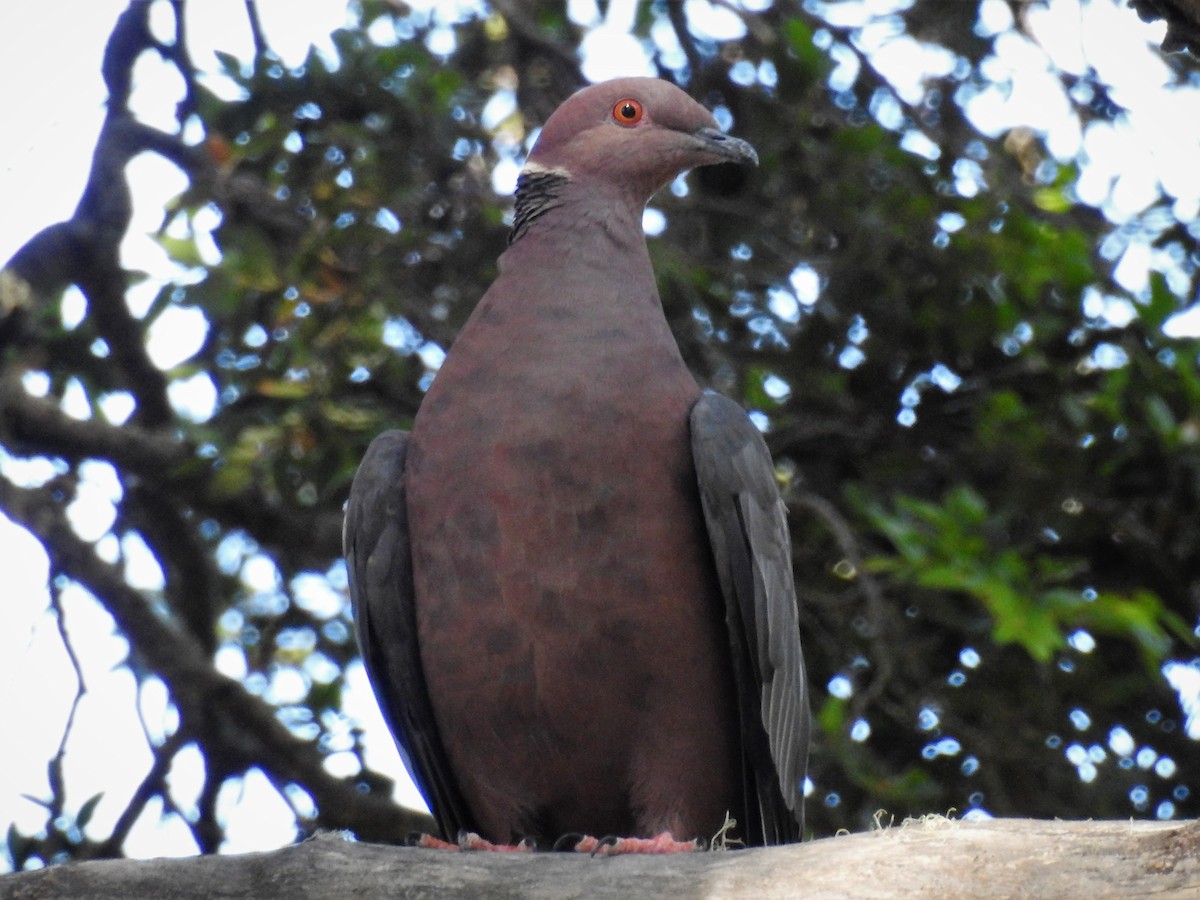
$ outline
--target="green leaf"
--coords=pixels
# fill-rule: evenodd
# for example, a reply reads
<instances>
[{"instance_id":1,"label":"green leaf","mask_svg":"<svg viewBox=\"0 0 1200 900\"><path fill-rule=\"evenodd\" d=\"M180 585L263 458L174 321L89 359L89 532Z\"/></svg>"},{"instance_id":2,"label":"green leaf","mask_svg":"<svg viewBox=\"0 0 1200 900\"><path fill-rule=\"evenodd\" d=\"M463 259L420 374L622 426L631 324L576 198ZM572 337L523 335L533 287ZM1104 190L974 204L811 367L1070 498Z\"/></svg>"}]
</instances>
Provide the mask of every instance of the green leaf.
<instances>
[{"instance_id":1,"label":"green leaf","mask_svg":"<svg viewBox=\"0 0 1200 900\"><path fill-rule=\"evenodd\" d=\"M1148 301L1139 307L1139 315L1146 324L1149 330L1156 332L1160 331L1170 317L1179 311L1180 306L1179 299L1169 287L1165 275L1158 271L1151 271L1149 276L1150 288L1150 295Z\"/></svg>"},{"instance_id":2,"label":"green leaf","mask_svg":"<svg viewBox=\"0 0 1200 900\"><path fill-rule=\"evenodd\" d=\"M191 268L201 267L205 264L192 237L176 238L166 234L160 234L155 237L156 242L163 248L171 259L181 265Z\"/></svg>"},{"instance_id":3,"label":"green leaf","mask_svg":"<svg viewBox=\"0 0 1200 900\"><path fill-rule=\"evenodd\" d=\"M1163 436L1171 436L1177 431L1177 423L1173 413L1164 398L1157 394L1153 394L1145 399L1145 407L1147 420L1157 433Z\"/></svg>"},{"instance_id":4,"label":"green leaf","mask_svg":"<svg viewBox=\"0 0 1200 900\"><path fill-rule=\"evenodd\" d=\"M312 385L304 381L288 379L260 379L255 385L255 392L263 396L283 400L298 400L308 397L312 392Z\"/></svg>"},{"instance_id":5,"label":"green leaf","mask_svg":"<svg viewBox=\"0 0 1200 900\"><path fill-rule=\"evenodd\" d=\"M1074 206L1074 201L1060 187L1048 186L1036 190L1033 195L1034 203L1040 208L1048 212L1059 213L1065 212Z\"/></svg>"},{"instance_id":6,"label":"green leaf","mask_svg":"<svg viewBox=\"0 0 1200 900\"><path fill-rule=\"evenodd\" d=\"M815 80L829 64L824 54L813 42L814 33L808 22L799 18L789 18L783 26L789 44L798 62L803 75Z\"/></svg>"},{"instance_id":7,"label":"green leaf","mask_svg":"<svg viewBox=\"0 0 1200 900\"><path fill-rule=\"evenodd\" d=\"M820 729L824 734L833 735L839 734L843 730L846 719L846 701L835 697L829 697L821 706L815 717Z\"/></svg>"}]
</instances>

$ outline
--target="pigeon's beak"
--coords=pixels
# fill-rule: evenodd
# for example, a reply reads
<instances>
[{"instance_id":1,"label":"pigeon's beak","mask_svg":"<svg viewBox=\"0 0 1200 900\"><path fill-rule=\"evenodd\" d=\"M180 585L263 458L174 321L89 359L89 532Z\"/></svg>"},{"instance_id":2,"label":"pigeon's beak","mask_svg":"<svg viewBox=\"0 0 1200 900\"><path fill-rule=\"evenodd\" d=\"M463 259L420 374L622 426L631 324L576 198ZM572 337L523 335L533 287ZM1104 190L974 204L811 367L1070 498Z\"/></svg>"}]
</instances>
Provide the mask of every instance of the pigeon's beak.
<instances>
[{"instance_id":1,"label":"pigeon's beak","mask_svg":"<svg viewBox=\"0 0 1200 900\"><path fill-rule=\"evenodd\" d=\"M757 166L758 158L756 151L748 142L724 133L714 128L702 128L693 133L694 137L698 139L709 153L731 162L747 163Z\"/></svg>"}]
</instances>

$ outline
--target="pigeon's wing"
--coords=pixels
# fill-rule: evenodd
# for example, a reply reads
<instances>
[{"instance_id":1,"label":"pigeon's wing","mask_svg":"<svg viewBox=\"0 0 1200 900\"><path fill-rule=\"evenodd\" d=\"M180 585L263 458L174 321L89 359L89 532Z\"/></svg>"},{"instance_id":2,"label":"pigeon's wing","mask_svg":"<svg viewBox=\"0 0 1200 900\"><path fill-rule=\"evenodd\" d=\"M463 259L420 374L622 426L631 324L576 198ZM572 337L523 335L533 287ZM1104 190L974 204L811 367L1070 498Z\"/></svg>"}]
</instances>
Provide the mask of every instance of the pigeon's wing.
<instances>
[{"instance_id":1,"label":"pigeon's wing","mask_svg":"<svg viewBox=\"0 0 1200 900\"><path fill-rule=\"evenodd\" d=\"M803 794L811 726L807 685L802 655L786 511L778 491L772 462L763 438L740 406L719 394L707 392L696 402L690 417L693 454L704 515L726 609L743 733L743 758L746 769L748 836L752 844L760 827L762 843L773 844L799 840L803 829Z\"/></svg>"},{"instance_id":2,"label":"pigeon's wing","mask_svg":"<svg viewBox=\"0 0 1200 900\"><path fill-rule=\"evenodd\" d=\"M461 795L440 740L422 668L415 622L415 602L405 492L404 472L409 433L395 430L383 433L370 444L352 484L344 526L343 542L358 642L370 682L405 765L449 841L461 830L475 828Z\"/></svg>"}]
</instances>

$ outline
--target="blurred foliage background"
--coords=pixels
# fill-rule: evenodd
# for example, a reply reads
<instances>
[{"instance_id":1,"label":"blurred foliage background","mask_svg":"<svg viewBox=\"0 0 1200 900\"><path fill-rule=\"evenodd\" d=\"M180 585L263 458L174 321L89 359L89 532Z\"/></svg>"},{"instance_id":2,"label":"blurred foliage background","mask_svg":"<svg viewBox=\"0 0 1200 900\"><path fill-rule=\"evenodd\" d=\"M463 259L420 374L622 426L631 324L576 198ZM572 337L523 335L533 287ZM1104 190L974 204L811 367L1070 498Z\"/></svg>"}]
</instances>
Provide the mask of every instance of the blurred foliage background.
<instances>
[{"instance_id":1,"label":"blurred foliage background","mask_svg":"<svg viewBox=\"0 0 1200 900\"><path fill-rule=\"evenodd\" d=\"M1175 686L1195 684L1200 587L1200 344L1170 323L1196 299L1197 208L1161 185L1134 211L1113 202L1118 184L1081 192L1088 153L1052 147L1047 128L980 129L971 104L1013 91L997 55L1001 41L1038 43L1029 21L1044 4L1001 0L757 3L638 3L632 30L661 76L679 82L760 152L759 170L706 169L679 180L652 202L650 244L668 317L697 379L742 401L765 431L789 499L805 646L817 719L809 819L815 837L923 812L1076 818L1194 817L1200 809L1200 722L1187 718ZM222 78L197 79L180 29L150 28L150 3L132 2L109 42L103 74L112 99L87 191L74 218L34 236L0 274L0 509L39 538L51 559L51 602L71 585L88 590L112 615L139 683L166 687L169 722L146 729L155 762L110 833L87 828L96 801L67 798L60 755L51 761L44 828L8 830L11 866L121 853L123 839L140 815L179 815L201 852L219 849L230 823L217 811L221 786L257 768L293 809L299 836L321 826L392 841L423 822L392 806L388 781L361 766L361 735L340 709L345 679L356 658L339 549L341 509L358 460L378 431L408 425L448 345L492 277L505 241L514 173L546 115L577 86L598 22L559 2L437 4L435 8L357 0L328 52L289 69L272 52L247 4L258 47L252 66L226 57ZM140 308L125 299L143 276L122 269L115 249L130 215L122 166L142 151L167 157L189 176L189 188L166 209L159 238L182 272ZM1128 114L1096 67L1049 66L1063 120L1080 135L1117 127ZM142 52L171 61L185 81L175 134L141 124L129 109L130 71ZM114 523L100 539L80 534L64 511L98 464L117 485ZM197 351L164 371L146 355L147 334L169 321L188 323ZM172 795L171 760L186 747L204 756L204 787L191 799ZM1195 57L1161 57L1165 80L1179 89L1199 83ZM1143 261L1144 288L1113 276L1129 253ZM907 78L884 64L887 47L911 54ZM64 313L72 283L87 300L82 315ZM167 22L182 22L183 0L163 0ZM86 399L84 415L63 412L69 393ZM150 580L130 576L134 556L156 573Z\"/></svg>"}]
</instances>

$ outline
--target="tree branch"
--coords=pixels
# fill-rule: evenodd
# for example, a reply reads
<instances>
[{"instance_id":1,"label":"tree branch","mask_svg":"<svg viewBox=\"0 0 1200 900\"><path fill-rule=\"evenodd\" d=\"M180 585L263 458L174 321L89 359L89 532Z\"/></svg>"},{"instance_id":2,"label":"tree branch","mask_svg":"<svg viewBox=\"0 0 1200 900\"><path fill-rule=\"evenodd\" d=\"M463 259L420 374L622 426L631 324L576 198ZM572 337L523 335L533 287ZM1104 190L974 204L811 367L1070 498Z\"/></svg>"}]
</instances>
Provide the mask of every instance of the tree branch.
<instances>
[{"instance_id":1,"label":"tree branch","mask_svg":"<svg viewBox=\"0 0 1200 900\"><path fill-rule=\"evenodd\" d=\"M175 732L161 746L153 747L154 761L150 770L142 780L116 822L109 837L96 845L93 856L100 858L120 857L124 841L152 797L165 794L165 781L176 753L187 743L183 732Z\"/></svg>"},{"instance_id":2,"label":"tree branch","mask_svg":"<svg viewBox=\"0 0 1200 900\"><path fill-rule=\"evenodd\" d=\"M598 859L573 853L457 853L373 846L325 836L273 852L170 860L83 863L0 877L0 893L9 896L119 896L131 900L169 896L177 899L261 896L266 884L273 895L302 900L335 896L451 896L464 899L505 897L642 898L670 896L716 896L829 900L844 898L1005 897L1012 896L1114 898L1141 897L1192 899L1200 890L1200 825L1196 822L1069 822L1011 819L966 823L933 817L882 830L788 846L717 852Z\"/></svg>"},{"instance_id":3,"label":"tree branch","mask_svg":"<svg viewBox=\"0 0 1200 900\"><path fill-rule=\"evenodd\" d=\"M255 0L245 0L245 8L252 36L256 58L261 57L269 50L262 27Z\"/></svg>"},{"instance_id":4,"label":"tree branch","mask_svg":"<svg viewBox=\"0 0 1200 900\"><path fill-rule=\"evenodd\" d=\"M546 36L543 31L527 14L519 5L511 0L494 0L491 4L503 17L520 41L562 67L564 71L572 73L578 85L583 85L585 81L580 73L578 56L571 50Z\"/></svg>"},{"instance_id":5,"label":"tree branch","mask_svg":"<svg viewBox=\"0 0 1200 900\"><path fill-rule=\"evenodd\" d=\"M0 436L15 449L58 456L74 462L90 458L105 459L125 473L136 475L146 483L168 489L199 511L232 527L244 529L262 545L278 550L282 558L305 563L301 569L340 555L341 515L335 511L314 518L301 519L252 491L224 496L212 488L212 470L207 462L199 459L190 445L165 433L132 425L114 426L97 419L79 420L66 415L54 401L29 395L13 373L0 376Z\"/></svg>"},{"instance_id":6,"label":"tree branch","mask_svg":"<svg viewBox=\"0 0 1200 900\"><path fill-rule=\"evenodd\" d=\"M51 564L100 598L144 663L164 681L181 715L181 732L203 738L209 771L243 771L256 765L284 783L300 783L312 796L319 811L317 821L325 827L350 828L366 840L399 840L412 831L433 830L433 820L424 814L400 808L388 800L362 793L354 783L336 778L325 771L323 758L312 743L298 739L281 723L270 706L248 693L239 683L217 672L195 643L151 608L142 595L125 583L119 569L97 557L92 547L75 534L65 516L65 505L55 499L52 488L23 489L0 478L0 505L13 520L37 536L51 556Z\"/></svg>"},{"instance_id":7,"label":"tree branch","mask_svg":"<svg viewBox=\"0 0 1200 900\"><path fill-rule=\"evenodd\" d=\"M1129 0L1129 4L1143 21L1150 22L1158 20L1166 20L1167 32L1162 44L1163 51L1189 50L1196 55L1200 55L1200 0Z\"/></svg>"},{"instance_id":8,"label":"tree branch","mask_svg":"<svg viewBox=\"0 0 1200 900\"><path fill-rule=\"evenodd\" d=\"M857 691L852 709L855 719L890 685L894 669L893 648L887 637L889 612L882 588L867 568L852 527L830 501L810 491L804 491L791 498L788 506L805 509L816 516L833 536L844 557L853 570L853 576L866 603L870 629L867 638L872 647L875 673L867 687Z\"/></svg>"},{"instance_id":9,"label":"tree branch","mask_svg":"<svg viewBox=\"0 0 1200 900\"><path fill-rule=\"evenodd\" d=\"M686 14L683 4L667 4L667 12L669 21L688 62L689 74L689 80L694 82L698 79L703 69L703 62L689 28Z\"/></svg>"},{"instance_id":10,"label":"tree branch","mask_svg":"<svg viewBox=\"0 0 1200 900\"><path fill-rule=\"evenodd\" d=\"M178 139L137 122L128 108L133 66L144 49L164 51L148 29L149 0L133 0L119 18L106 46L101 72L109 93L108 112L94 151L88 181L71 219L40 231L18 251L5 267L29 285L43 303L52 302L53 294L72 282L87 296L90 321L120 369L137 403L136 419L146 425L163 425L173 418L166 391L167 377L151 362L145 348L142 324L132 316L125 301L127 275L119 261L119 247L131 219L132 201L125 175L126 164L145 149L159 153L191 172L204 162Z\"/></svg>"}]
</instances>

